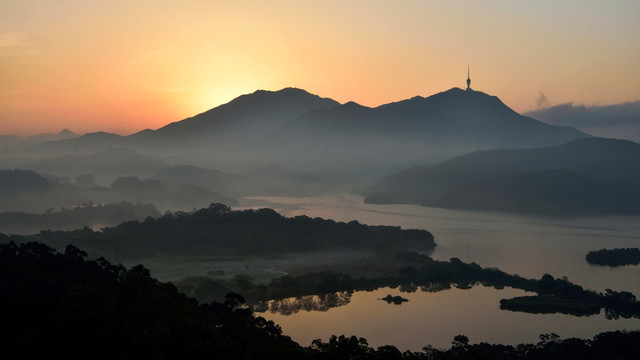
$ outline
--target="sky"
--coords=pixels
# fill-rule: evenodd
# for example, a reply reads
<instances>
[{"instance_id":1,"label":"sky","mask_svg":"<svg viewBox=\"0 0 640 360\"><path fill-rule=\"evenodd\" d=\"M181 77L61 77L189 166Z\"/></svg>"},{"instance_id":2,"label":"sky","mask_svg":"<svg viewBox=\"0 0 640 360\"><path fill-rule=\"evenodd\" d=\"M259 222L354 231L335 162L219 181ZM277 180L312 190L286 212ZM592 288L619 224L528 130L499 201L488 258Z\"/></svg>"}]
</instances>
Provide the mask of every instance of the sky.
<instances>
[{"instance_id":1,"label":"sky","mask_svg":"<svg viewBox=\"0 0 640 360\"><path fill-rule=\"evenodd\" d=\"M267 1L169 0L1 0L0 5L0 134L28 135L69 129L78 133L101 131L129 134L148 128L154 129L197 114L258 89L273 90L294 86L342 102L353 101L370 107L417 96L427 96L456 87L466 87L467 65L471 70L471 88L499 97L506 104L520 113L544 106L561 104L604 105L640 100L640 1L546 1L487 0L483 1L371 0L271 0Z\"/></svg>"}]
</instances>

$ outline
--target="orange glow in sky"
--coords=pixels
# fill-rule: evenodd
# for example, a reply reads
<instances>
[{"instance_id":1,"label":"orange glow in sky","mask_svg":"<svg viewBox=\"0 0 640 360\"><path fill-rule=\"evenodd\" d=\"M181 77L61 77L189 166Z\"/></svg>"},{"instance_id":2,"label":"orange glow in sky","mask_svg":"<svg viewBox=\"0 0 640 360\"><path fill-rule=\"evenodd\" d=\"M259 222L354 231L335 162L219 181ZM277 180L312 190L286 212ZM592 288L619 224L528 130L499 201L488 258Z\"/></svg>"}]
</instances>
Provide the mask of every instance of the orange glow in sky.
<instances>
[{"instance_id":1,"label":"orange glow in sky","mask_svg":"<svg viewBox=\"0 0 640 360\"><path fill-rule=\"evenodd\" d=\"M66 127L77 133L105 131L127 134L147 128L154 129L201 112L258 89L277 90L291 85L344 103L351 100L370 107L419 95L426 96L455 87L465 87L467 64L471 65L472 88L497 96L516 111L534 110L541 91L554 104L570 102L601 105L640 100L640 1L546 1L526 2L502 1L375 1L365 0L316 2L287 0L256 1L170 0L165 1L135 0L85 1L67 0L3 0L0 6L0 134L24 135L59 131Z\"/></svg>"}]
</instances>

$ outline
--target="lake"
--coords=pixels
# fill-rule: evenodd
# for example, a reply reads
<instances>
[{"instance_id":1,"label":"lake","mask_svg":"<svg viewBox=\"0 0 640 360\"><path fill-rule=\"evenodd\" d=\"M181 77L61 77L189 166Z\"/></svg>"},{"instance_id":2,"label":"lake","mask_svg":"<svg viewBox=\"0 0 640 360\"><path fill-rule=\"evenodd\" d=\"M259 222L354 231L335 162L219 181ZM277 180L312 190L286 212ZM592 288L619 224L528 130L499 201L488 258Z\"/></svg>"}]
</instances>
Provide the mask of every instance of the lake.
<instances>
[{"instance_id":1,"label":"lake","mask_svg":"<svg viewBox=\"0 0 640 360\"><path fill-rule=\"evenodd\" d=\"M439 209L410 205L380 205L364 204L361 197L349 194L340 194L306 198L258 197L241 199L240 208L270 207L287 216L304 215L344 221L356 220L369 225L396 225L406 228L426 229L433 233L438 245L432 256L443 261L455 256L465 262L475 262L484 267L493 267L529 278L539 278L546 273L559 277L565 276L571 281L591 290L603 291L607 288L629 291L640 296L640 265L614 268L589 265L584 258L588 251L604 248L640 247L640 216L563 218L489 212ZM483 341L510 344L538 341L538 334L555 332L563 338L574 337L589 338L602 331L618 329L640 330L640 319L606 320L603 314L589 317L576 317L558 314L536 315L499 310L499 299L523 295L523 291L509 288L501 290L477 286L467 290L452 289L434 293L425 292L401 293L396 289L380 289L374 292L357 292L352 295L349 304L326 311L303 311L287 316L266 312L261 315L281 325L285 334L304 345L317 338L326 341L331 334L355 335L366 338L373 347L391 343L401 349L419 350L426 344L447 348L456 334L466 334L474 343ZM388 294L402 296L410 300L400 306L376 300Z\"/></svg>"}]
</instances>

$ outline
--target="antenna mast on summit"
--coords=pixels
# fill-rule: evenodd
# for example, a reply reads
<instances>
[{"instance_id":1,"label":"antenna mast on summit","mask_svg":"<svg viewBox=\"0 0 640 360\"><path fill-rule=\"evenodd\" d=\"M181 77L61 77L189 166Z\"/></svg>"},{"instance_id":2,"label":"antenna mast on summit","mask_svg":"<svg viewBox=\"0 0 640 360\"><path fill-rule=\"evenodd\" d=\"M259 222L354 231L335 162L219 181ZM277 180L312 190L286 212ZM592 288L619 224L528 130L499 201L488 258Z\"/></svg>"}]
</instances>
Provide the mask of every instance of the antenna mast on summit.
<instances>
[{"instance_id":1,"label":"antenna mast on summit","mask_svg":"<svg viewBox=\"0 0 640 360\"><path fill-rule=\"evenodd\" d=\"M470 76L470 67L468 63L468 77L466 81L467 85L467 89L465 90L470 91L471 91L470 84L471 83Z\"/></svg>"}]
</instances>

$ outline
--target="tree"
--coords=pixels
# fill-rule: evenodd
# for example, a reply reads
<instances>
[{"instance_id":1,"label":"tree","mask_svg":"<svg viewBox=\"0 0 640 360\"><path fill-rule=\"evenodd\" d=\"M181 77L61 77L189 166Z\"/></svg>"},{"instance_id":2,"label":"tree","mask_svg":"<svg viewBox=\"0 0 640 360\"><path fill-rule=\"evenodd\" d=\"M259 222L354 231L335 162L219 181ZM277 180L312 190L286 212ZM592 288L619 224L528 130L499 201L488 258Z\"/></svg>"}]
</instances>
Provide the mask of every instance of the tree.
<instances>
[{"instance_id":1,"label":"tree","mask_svg":"<svg viewBox=\"0 0 640 360\"><path fill-rule=\"evenodd\" d=\"M467 336L459 334L454 337L452 342L452 346L455 348L464 348L468 347L469 339Z\"/></svg>"}]
</instances>

